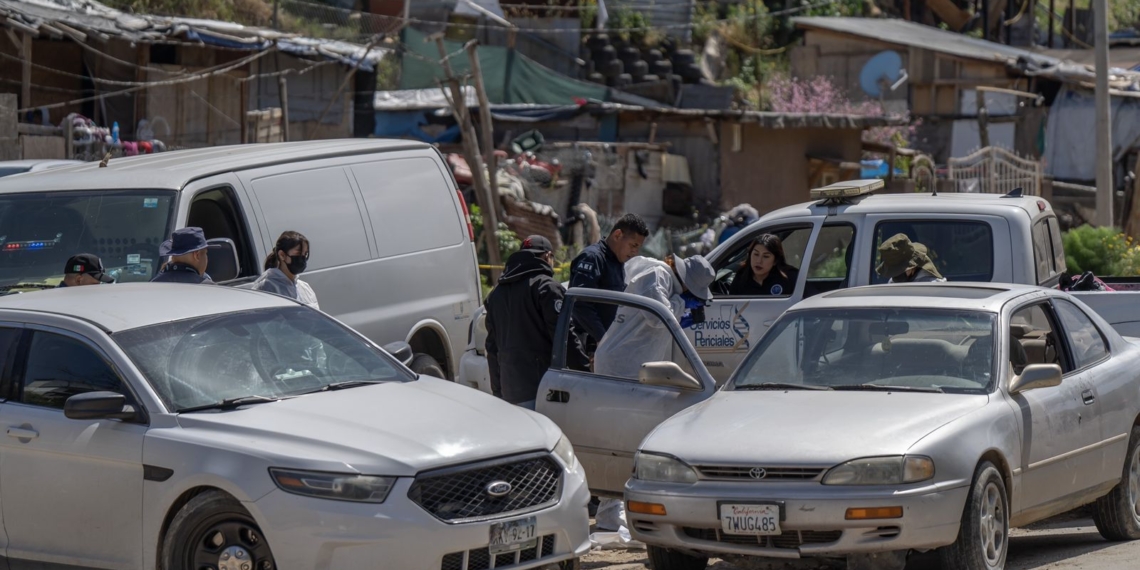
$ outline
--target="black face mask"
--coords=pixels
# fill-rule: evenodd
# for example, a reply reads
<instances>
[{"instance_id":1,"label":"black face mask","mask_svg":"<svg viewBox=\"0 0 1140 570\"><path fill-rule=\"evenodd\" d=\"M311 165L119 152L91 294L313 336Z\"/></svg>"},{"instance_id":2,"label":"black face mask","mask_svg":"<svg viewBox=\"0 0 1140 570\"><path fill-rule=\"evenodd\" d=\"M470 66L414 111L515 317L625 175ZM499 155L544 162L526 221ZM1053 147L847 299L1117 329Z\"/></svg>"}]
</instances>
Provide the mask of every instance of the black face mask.
<instances>
[{"instance_id":1,"label":"black face mask","mask_svg":"<svg viewBox=\"0 0 1140 570\"><path fill-rule=\"evenodd\" d=\"M291 261L285 265L293 275L298 275L304 272L307 267L307 257L303 257L298 255L299 256L290 256Z\"/></svg>"}]
</instances>

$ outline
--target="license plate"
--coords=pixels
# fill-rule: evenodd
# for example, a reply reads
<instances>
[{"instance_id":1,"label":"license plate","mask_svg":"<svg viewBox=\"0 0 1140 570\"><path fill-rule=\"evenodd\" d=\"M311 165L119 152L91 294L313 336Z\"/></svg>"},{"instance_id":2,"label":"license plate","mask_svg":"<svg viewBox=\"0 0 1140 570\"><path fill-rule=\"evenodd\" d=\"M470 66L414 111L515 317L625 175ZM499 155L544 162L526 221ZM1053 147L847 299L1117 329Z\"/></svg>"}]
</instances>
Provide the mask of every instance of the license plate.
<instances>
[{"instance_id":1,"label":"license plate","mask_svg":"<svg viewBox=\"0 0 1140 570\"><path fill-rule=\"evenodd\" d=\"M779 506L774 504L721 504L720 509L720 516L723 533L737 535L781 535Z\"/></svg>"},{"instance_id":2,"label":"license plate","mask_svg":"<svg viewBox=\"0 0 1140 570\"><path fill-rule=\"evenodd\" d=\"M490 554L493 555L531 548L537 545L536 517L529 517L524 519L492 524L490 528Z\"/></svg>"}]
</instances>

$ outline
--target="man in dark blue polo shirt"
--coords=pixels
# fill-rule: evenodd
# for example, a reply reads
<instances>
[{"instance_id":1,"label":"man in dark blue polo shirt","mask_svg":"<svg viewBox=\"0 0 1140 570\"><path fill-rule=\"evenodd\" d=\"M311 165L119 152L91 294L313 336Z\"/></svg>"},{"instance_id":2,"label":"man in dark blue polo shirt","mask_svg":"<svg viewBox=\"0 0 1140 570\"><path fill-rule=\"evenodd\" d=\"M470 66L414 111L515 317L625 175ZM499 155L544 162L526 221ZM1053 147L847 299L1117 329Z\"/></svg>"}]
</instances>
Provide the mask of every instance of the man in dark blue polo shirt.
<instances>
[{"instance_id":1,"label":"man in dark blue polo shirt","mask_svg":"<svg viewBox=\"0 0 1140 570\"><path fill-rule=\"evenodd\" d=\"M649 232L645 223L637 214L626 214L616 222L607 238L585 248L572 262L569 287L583 287L621 292L626 288L624 264L630 259L638 255ZM591 353L616 317L617 306L609 304L575 303L573 315L575 328L589 336L581 339Z\"/></svg>"},{"instance_id":2,"label":"man in dark blue polo shirt","mask_svg":"<svg viewBox=\"0 0 1140 570\"><path fill-rule=\"evenodd\" d=\"M208 263L207 250L208 245L202 229L197 227L186 227L173 232L170 239L161 244L159 252L160 256L165 257L170 256L170 260L152 280L154 282L200 284L215 284L206 272Z\"/></svg>"}]
</instances>

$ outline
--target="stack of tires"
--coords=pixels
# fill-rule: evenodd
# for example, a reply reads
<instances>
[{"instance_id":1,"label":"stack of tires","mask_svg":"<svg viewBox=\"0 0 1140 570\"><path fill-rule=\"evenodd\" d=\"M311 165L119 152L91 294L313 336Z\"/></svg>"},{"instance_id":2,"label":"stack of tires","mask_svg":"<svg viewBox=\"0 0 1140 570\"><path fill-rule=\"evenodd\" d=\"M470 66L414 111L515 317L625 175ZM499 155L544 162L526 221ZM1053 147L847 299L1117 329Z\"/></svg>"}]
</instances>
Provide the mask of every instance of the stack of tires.
<instances>
[{"instance_id":1,"label":"stack of tires","mask_svg":"<svg viewBox=\"0 0 1140 570\"><path fill-rule=\"evenodd\" d=\"M599 33L587 37L582 55L589 62L588 77L590 81L619 89L634 84L667 80L676 83L701 83L702 77L699 64L693 51L689 49L678 48L671 39L656 47L639 47L604 33Z\"/></svg>"}]
</instances>

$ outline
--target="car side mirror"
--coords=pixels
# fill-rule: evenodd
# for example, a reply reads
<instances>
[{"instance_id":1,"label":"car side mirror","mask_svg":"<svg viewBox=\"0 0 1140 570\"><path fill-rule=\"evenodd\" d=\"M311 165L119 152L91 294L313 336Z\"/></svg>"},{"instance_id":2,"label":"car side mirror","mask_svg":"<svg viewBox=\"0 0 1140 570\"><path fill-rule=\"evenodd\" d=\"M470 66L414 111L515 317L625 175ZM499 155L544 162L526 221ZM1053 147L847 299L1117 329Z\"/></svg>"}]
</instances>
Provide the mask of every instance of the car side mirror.
<instances>
[{"instance_id":1,"label":"car side mirror","mask_svg":"<svg viewBox=\"0 0 1140 570\"><path fill-rule=\"evenodd\" d=\"M233 241L227 238L215 238L207 240L207 250L208 260L206 273L210 276L213 281L220 283L232 280L239 277L241 270L237 248Z\"/></svg>"},{"instance_id":2,"label":"car side mirror","mask_svg":"<svg viewBox=\"0 0 1140 570\"><path fill-rule=\"evenodd\" d=\"M383 349L406 366L410 366L414 356L413 348L407 342L401 341L396 341L383 346Z\"/></svg>"},{"instance_id":3,"label":"car side mirror","mask_svg":"<svg viewBox=\"0 0 1140 570\"><path fill-rule=\"evenodd\" d=\"M677 363L668 361L643 363L639 371L638 380L640 384L667 387L679 388L689 390L700 390L704 387L700 382L682 369Z\"/></svg>"},{"instance_id":4,"label":"car side mirror","mask_svg":"<svg viewBox=\"0 0 1140 570\"><path fill-rule=\"evenodd\" d=\"M1015 377L1011 382L1009 389L1009 394L1016 394L1031 390L1057 386L1062 383L1062 371L1060 366L1055 364L1034 364L1026 367L1021 374Z\"/></svg>"},{"instance_id":5,"label":"car side mirror","mask_svg":"<svg viewBox=\"0 0 1140 570\"><path fill-rule=\"evenodd\" d=\"M65 401L64 409L65 417L75 420L86 420L115 419L128 420L133 419L137 416L137 412L133 406L127 405L125 396L118 393L106 391L99 391L73 395Z\"/></svg>"}]
</instances>

